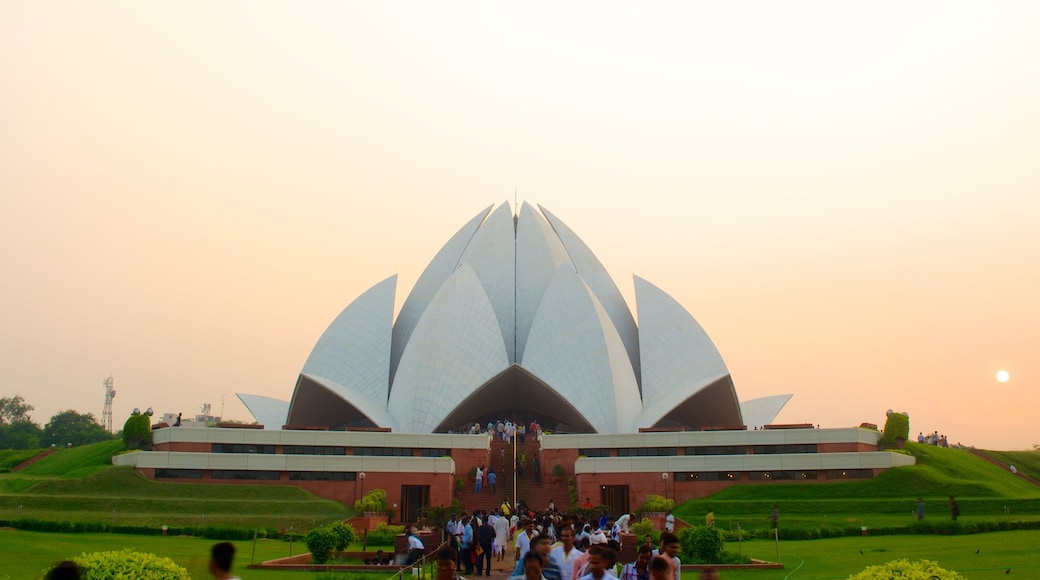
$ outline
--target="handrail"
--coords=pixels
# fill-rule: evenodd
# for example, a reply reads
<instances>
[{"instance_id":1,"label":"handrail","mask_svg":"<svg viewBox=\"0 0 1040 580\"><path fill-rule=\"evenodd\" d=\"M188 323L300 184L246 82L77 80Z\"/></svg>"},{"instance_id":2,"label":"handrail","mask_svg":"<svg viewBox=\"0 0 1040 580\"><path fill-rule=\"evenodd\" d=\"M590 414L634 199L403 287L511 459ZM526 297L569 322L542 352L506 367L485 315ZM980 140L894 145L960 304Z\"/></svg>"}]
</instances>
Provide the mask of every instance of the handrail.
<instances>
[{"instance_id":1,"label":"handrail","mask_svg":"<svg viewBox=\"0 0 1040 580\"><path fill-rule=\"evenodd\" d=\"M439 545L431 552L425 554L418 560L409 565L404 565L388 580L403 580L403 575L406 570L419 567L419 579L421 580L423 576L423 566L428 564L432 567L436 558L436 554L442 548L449 545L450 541L446 540ZM430 577L434 575L431 568Z\"/></svg>"}]
</instances>

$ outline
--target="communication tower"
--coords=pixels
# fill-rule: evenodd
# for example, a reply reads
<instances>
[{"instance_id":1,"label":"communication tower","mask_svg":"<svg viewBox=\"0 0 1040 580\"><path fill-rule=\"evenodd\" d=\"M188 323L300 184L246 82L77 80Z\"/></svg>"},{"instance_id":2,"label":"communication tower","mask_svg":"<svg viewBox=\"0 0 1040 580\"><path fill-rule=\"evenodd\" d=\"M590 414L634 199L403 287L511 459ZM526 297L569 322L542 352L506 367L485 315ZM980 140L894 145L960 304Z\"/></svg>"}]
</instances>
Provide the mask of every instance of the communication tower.
<instances>
[{"instance_id":1,"label":"communication tower","mask_svg":"<svg viewBox=\"0 0 1040 580\"><path fill-rule=\"evenodd\" d=\"M101 425L109 432L113 432L112 417L112 401L116 394L116 392L113 387L114 383L114 378L110 375L103 383L105 388L105 399L103 411L101 417Z\"/></svg>"}]
</instances>

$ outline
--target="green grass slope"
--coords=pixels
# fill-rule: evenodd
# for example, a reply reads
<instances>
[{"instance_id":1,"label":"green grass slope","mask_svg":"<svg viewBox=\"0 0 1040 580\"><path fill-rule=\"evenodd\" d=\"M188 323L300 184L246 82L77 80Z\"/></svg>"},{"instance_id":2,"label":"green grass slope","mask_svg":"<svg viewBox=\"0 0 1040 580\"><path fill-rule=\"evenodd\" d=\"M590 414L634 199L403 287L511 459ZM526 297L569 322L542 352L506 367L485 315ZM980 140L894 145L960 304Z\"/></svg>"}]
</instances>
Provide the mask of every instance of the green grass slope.
<instances>
[{"instance_id":1,"label":"green grass slope","mask_svg":"<svg viewBox=\"0 0 1040 580\"><path fill-rule=\"evenodd\" d=\"M925 499L927 518L949 518L948 496L956 496L964 518L983 518L1002 521L1013 515L1017 519L1040 519L1040 488L966 451L908 443L906 448L918 460L916 465L890 469L874 479L831 483L784 483L733 486L707 498L689 501L676 509L677 516L692 524L701 524L709 506L713 508L719 525L730 526L740 523L745 527L764 527L773 503L779 504L783 520L787 525L845 526L849 525L894 526L911 523L917 496Z\"/></svg>"},{"instance_id":2,"label":"green grass slope","mask_svg":"<svg viewBox=\"0 0 1040 580\"><path fill-rule=\"evenodd\" d=\"M31 450L0 450L0 472L5 472L45 451L44 449L35 449Z\"/></svg>"},{"instance_id":3,"label":"green grass slope","mask_svg":"<svg viewBox=\"0 0 1040 580\"><path fill-rule=\"evenodd\" d=\"M0 475L0 519L11 520L29 518L47 521L86 522L127 525L163 525L180 526L208 524L236 527L308 528L317 523L350 517L353 512L340 503L319 498L295 486L237 484L233 485L158 482L145 478L132 468L111 466L111 456L123 450L122 441L109 441L72 449L64 449L19 472Z\"/></svg>"},{"instance_id":4,"label":"green grass slope","mask_svg":"<svg viewBox=\"0 0 1040 580\"><path fill-rule=\"evenodd\" d=\"M1002 451L980 450L981 452L998 461L1007 465L1015 465L1016 469L1021 473L1029 476L1036 480L1040 480L1040 450L1026 451Z\"/></svg>"},{"instance_id":5,"label":"green grass slope","mask_svg":"<svg viewBox=\"0 0 1040 580\"><path fill-rule=\"evenodd\" d=\"M53 477L69 479L88 477L110 467L112 456L124 449L124 444L120 439L65 449L60 449L55 453L41 460L14 474L20 477Z\"/></svg>"}]
</instances>

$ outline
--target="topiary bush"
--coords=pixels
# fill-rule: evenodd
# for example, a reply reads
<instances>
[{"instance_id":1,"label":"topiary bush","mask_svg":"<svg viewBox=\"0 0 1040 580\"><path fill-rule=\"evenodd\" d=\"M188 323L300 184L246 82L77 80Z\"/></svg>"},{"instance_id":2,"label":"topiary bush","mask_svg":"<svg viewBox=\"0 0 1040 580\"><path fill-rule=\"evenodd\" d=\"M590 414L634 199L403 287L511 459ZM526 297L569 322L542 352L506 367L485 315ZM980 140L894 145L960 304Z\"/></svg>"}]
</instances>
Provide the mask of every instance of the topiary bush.
<instances>
[{"instance_id":1,"label":"topiary bush","mask_svg":"<svg viewBox=\"0 0 1040 580\"><path fill-rule=\"evenodd\" d=\"M342 552L352 543L356 540L357 534L353 527L341 521L336 521L327 526L334 535L336 539L334 548L336 552Z\"/></svg>"},{"instance_id":2,"label":"topiary bush","mask_svg":"<svg viewBox=\"0 0 1040 580\"><path fill-rule=\"evenodd\" d=\"M307 546L314 564L325 564L328 560L337 543L337 538L335 533L326 526L313 529L305 536L303 541Z\"/></svg>"},{"instance_id":3,"label":"topiary bush","mask_svg":"<svg viewBox=\"0 0 1040 580\"><path fill-rule=\"evenodd\" d=\"M405 526L391 526L381 521L373 530L368 530L368 546L393 546L394 538L400 533L405 533Z\"/></svg>"},{"instance_id":4,"label":"topiary bush","mask_svg":"<svg viewBox=\"0 0 1040 580\"><path fill-rule=\"evenodd\" d=\"M955 572L946 570L938 566L936 562L927 560L911 561L907 559L901 559L878 565L868 567L861 572L849 576L849 580L889 580L893 578L899 578L907 580L964 580L963 576Z\"/></svg>"},{"instance_id":5,"label":"topiary bush","mask_svg":"<svg viewBox=\"0 0 1040 580\"><path fill-rule=\"evenodd\" d=\"M904 443L908 440L910 431L909 422L909 416L905 413L897 413L890 410L887 414L886 422L882 436L879 442L879 446L883 449L894 448L902 448Z\"/></svg>"},{"instance_id":6,"label":"topiary bush","mask_svg":"<svg viewBox=\"0 0 1040 580\"><path fill-rule=\"evenodd\" d=\"M380 522L375 529L367 531L367 544L370 546L393 546L397 535L403 533L405 526L397 526L389 525L384 522Z\"/></svg>"},{"instance_id":7,"label":"topiary bush","mask_svg":"<svg viewBox=\"0 0 1040 580\"><path fill-rule=\"evenodd\" d=\"M137 552L129 548L119 551L85 553L73 559L79 567L82 580L103 580L125 578L132 578L136 580L190 580L190 575L186 569L176 564L172 559L149 553Z\"/></svg>"},{"instance_id":8,"label":"topiary bush","mask_svg":"<svg viewBox=\"0 0 1040 580\"><path fill-rule=\"evenodd\" d=\"M639 511L646 512L667 512L672 510L674 506L674 501L659 495L650 494L646 497Z\"/></svg>"},{"instance_id":9,"label":"topiary bush","mask_svg":"<svg viewBox=\"0 0 1040 580\"><path fill-rule=\"evenodd\" d=\"M136 414L129 417L125 423L122 433L123 441L128 449L140 449L150 446L152 442L151 425L151 416L144 414Z\"/></svg>"},{"instance_id":10,"label":"topiary bush","mask_svg":"<svg viewBox=\"0 0 1040 580\"><path fill-rule=\"evenodd\" d=\"M721 529L714 526L701 526L681 529L679 536L681 549L684 562L688 558L692 559L692 563L718 564L722 562L722 553L725 543L724 535Z\"/></svg>"},{"instance_id":11,"label":"topiary bush","mask_svg":"<svg viewBox=\"0 0 1040 580\"><path fill-rule=\"evenodd\" d=\"M355 502L354 508L356 512L385 512L387 507L387 499L386 492L382 489L372 489L372 490Z\"/></svg>"},{"instance_id":12,"label":"topiary bush","mask_svg":"<svg viewBox=\"0 0 1040 580\"><path fill-rule=\"evenodd\" d=\"M659 545L660 532L656 530L652 521L644 517L641 521L632 524L631 528L632 532L636 537L640 544L646 535L650 535L654 545Z\"/></svg>"}]
</instances>

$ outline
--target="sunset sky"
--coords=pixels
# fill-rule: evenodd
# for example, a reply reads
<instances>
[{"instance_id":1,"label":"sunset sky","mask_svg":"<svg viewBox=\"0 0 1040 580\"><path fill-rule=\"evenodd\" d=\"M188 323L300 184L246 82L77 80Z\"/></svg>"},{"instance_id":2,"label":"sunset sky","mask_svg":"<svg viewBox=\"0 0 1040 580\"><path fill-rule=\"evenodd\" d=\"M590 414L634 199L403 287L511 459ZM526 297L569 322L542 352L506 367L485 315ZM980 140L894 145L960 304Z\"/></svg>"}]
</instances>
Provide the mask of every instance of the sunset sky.
<instances>
[{"instance_id":1,"label":"sunset sky","mask_svg":"<svg viewBox=\"0 0 1040 580\"><path fill-rule=\"evenodd\" d=\"M1040 47L1040 2L209 2L5 0L0 12L0 396L24 395L38 424L64 408L101 415L106 376L115 376L117 428L133 407L193 415L207 401L227 418L252 419L234 395L244 391L288 400L307 355L325 328L348 303L385 277L399 273L397 308L434 253L485 206L517 200L543 205L570 226L600 258L635 311L633 273L657 285L686 307L713 338L743 400L779 393L795 394L777 421L837 427L884 422L886 409L909 412L912 434L937 430L954 442L999 449L1024 449L1040 442Z\"/></svg>"}]
</instances>

